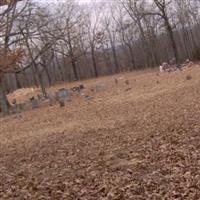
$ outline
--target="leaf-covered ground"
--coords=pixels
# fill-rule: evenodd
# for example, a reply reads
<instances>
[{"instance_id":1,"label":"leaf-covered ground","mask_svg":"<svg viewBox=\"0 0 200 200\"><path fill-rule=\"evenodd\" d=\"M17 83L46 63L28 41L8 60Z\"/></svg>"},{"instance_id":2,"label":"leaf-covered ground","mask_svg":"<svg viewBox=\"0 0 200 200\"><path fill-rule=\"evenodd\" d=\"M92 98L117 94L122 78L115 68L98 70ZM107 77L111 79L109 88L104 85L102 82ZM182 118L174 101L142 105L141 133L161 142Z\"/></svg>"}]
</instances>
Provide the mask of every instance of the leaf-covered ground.
<instances>
[{"instance_id":1,"label":"leaf-covered ground","mask_svg":"<svg viewBox=\"0 0 200 200\"><path fill-rule=\"evenodd\" d=\"M14 115L0 119L0 199L8 199L21 200L25 199L80 200L153 200L168 199L193 200L200 199L200 68L198 65L179 73L161 74L154 72L136 72L86 81L86 89L83 93L92 95L94 99L86 103L83 98L78 96L72 98L65 108L61 109L56 105ZM96 84L101 84L101 91L92 93L89 89ZM131 82L128 86L124 83L127 78ZM118 85L114 84L116 77L119 81ZM191 76L191 80L186 79L187 74Z\"/></svg>"}]
</instances>

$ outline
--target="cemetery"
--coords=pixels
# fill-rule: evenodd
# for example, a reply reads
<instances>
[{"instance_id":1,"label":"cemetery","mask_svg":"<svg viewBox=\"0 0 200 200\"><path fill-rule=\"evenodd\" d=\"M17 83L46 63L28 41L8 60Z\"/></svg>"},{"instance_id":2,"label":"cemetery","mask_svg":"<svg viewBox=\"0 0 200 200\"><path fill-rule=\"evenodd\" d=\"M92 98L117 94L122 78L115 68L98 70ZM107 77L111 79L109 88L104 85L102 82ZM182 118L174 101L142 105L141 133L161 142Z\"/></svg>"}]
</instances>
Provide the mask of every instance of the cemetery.
<instances>
[{"instance_id":1,"label":"cemetery","mask_svg":"<svg viewBox=\"0 0 200 200\"><path fill-rule=\"evenodd\" d=\"M16 91L12 94L10 94L10 99L12 108L11 109L11 113L14 112L12 113L20 112L32 109L35 109L40 107L47 106L47 105L52 106L60 102L61 100L64 104L65 101L70 102L72 97L74 96L77 91L79 95L79 92L84 89L82 85L69 89L65 88L60 88L55 91L48 93L47 98L44 97L41 92L39 88L38 89L34 88L24 88ZM23 96L23 100L19 98ZM76 90L73 89L76 88ZM18 102L19 99L19 104Z\"/></svg>"},{"instance_id":2,"label":"cemetery","mask_svg":"<svg viewBox=\"0 0 200 200\"><path fill-rule=\"evenodd\" d=\"M164 191L171 199L170 185L166 182L166 187L162 188L162 176L169 181L170 177L167 171L171 168L181 167L186 161L192 165L187 165L187 170L192 170L193 181L198 181L198 171L194 167L198 167L195 158L199 153L199 112L200 108L199 101L199 94L200 86L199 82L200 70L199 65L195 63L192 67L184 69L179 73L161 73L157 70L148 70L103 77L97 79L59 85L51 88L47 88L48 100L38 99L39 89L25 89L24 96L22 90L19 97L15 92L7 97L13 105L25 103L29 109L17 108L17 112L0 119L0 149L1 155L0 160L0 180L0 195L10 196L10 193L5 190L7 184L12 184L12 187L30 187L23 190L39 199L43 195L49 196L48 190L52 191L53 195L58 195L59 198L70 199L76 190L78 197L85 196L87 200L93 198L93 191L98 199L107 194L108 187L112 184L113 196L119 196L121 188L131 192L132 187L136 188L133 194L133 199L138 195L140 183L148 188L153 180L159 191ZM190 185L190 175L186 172L177 170L171 173L177 182L182 182L182 176L189 177L185 179ZM6 173L1 174L5 170L1 164L6 162L8 167ZM155 177L160 172L155 169L162 170L167 174ZM76 89L80 84L84 84L84 89ZM69 194L58 189L61 185ZM188 190L185 183L182 190ZM181 160L185 155L188 160ZM164 150L169 148L170 154ZM82 192L83 187L88 193ZM20 197L27 194L19 193ZM142 181L139 176L145 176ZM195 190L191 195L200 191ZM93 185L94 178L97 185ZM49 105L50 98L53 103ZM185 136L186 132L191 138ZM193 149L191 155L189 149Z\"/></svg>"},{"instance_id":3,"label":"cemetery","mask_svg":"<svg viewBox=\"0 0 200 200\"><path fill-rule=\"evenodd\" d=\"M56 106L65 107L65 106L69 107L72 101L76 101L76 98L86 102L94 101L95 95L104 93L110 89L111 85L116 88L121 86L125 86L124 92L130 92L132 89L130 82L130 80L123 76L119 76L114 79L113 83L109 85L103 82L98 82L87 87L83 83L77 84L71 83L72 87L63 87L49 88L48 93L46 99L39 88L23 88L16 91L12 94L9 94L9 100L11 103L11 109L10 114L14 114L19 113L30 110L50 106ZM174 69L172 64L163 63L159 68L160 72L173 72ZM181 70L185 70L185 71L195 65L188 59L181 65ZM187 74L185 80L191 80L192 78L190 74ZM160 80L156 80L156 84L160 84Z\"/></svg>"},{"instance_id":4,"label":"cemetery","mask_svg":"<svg viewBox=\"0 0 200 200\"><path fill-rule=\"evenodd\" d=\"M200 0L59 0L0 0L0 200L200 200Z\"/></svg>"}]
</instances>

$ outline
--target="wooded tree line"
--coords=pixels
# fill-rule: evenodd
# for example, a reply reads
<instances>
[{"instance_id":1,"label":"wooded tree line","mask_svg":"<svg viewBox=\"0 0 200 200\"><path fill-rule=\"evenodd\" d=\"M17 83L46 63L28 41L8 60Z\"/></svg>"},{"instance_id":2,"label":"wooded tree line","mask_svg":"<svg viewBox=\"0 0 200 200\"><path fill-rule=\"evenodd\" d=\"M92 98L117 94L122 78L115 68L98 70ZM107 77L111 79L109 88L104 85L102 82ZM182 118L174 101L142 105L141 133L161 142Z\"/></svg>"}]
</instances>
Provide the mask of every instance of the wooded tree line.
<instances>
[{"instance_id":1,"label":"wooded tree line","mask_svg":"<svg viewBox=\"0 0 200 200\"><path fill-rule=\"evenodd\" d=\"M95 2L88 4L81 4L74 0L58 1L42 4L38 2L27 0L18 2L15 0L9 0L5 6L0 7L0 95L1 108L5 101L5 94L18 88L36 86L41 87L44 96L47 96L45 87L64 81L71 81L83 79L125 71L158 66L163 62L167 62L174 57L177 64L182 62L188 58L194 60L200 60L200 0L122 0ZM17 49L22 49L24 56L17 61L13 58L12 53ZM11 54L9 66L5 60L9 58L8 53Z\"/></svg>"}]
</instances>

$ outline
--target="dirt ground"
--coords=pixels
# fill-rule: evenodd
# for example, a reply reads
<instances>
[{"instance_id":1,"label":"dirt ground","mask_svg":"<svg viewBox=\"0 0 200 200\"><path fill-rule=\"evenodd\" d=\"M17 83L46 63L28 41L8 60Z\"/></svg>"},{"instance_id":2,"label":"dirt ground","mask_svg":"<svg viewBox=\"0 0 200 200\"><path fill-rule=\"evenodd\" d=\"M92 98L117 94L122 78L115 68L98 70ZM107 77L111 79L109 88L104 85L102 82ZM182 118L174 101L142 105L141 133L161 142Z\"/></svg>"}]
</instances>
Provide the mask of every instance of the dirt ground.
<instances>
[{"instance_id":1,"label":"dirt ground","mask_svg":"<svg viewBox=\"0 0 200 200\"><path fill-rule=\"evenodd\" d=\"M45 107L13 115L0 119L0 199L29 200L44 200L48 199L55 200L154 200L166 199L189 200L200 199L200 66L196 65L181 72L159 74L154 71L146 71L126 73L81 82L86 86L84 93L94 97L87 103L82 96L74 96L64 109L57 105ZM97 85L101 85L101 89L97 93L90 90ZM54 91L63 85L48 89ZM125 80L129 80L130 84L126 85ZM192 79L187 81L188 74ZM64 86L72 87L72 83ZM115 85L115 78L119 80ZM20 99L26 98L20 95Z\"/></svg>"}]
</instances>

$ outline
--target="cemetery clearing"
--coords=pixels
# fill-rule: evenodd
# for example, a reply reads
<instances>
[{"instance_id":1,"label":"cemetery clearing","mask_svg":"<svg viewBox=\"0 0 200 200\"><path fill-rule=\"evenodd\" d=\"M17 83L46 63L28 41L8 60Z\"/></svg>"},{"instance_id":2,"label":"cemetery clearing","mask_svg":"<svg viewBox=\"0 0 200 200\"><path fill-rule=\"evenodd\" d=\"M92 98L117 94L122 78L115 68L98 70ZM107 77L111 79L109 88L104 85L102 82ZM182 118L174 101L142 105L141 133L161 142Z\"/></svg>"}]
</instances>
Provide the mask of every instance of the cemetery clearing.
<instances>
[{"instance_id":1,"label":"cemetery clearing","mask_svg":"<svg viewBox=\"0 0 200 200\"><path fill-rule=\"evenodd\" d=\"M107 200L111 199L122 200L133 199L137 200L156 199L186 199L191 200L199 199L200 193L200 81L200 67L197 63L181 72L161 73L157 70L148 70L125 73L73 83L58 85L48 89L48 93L54 93L60 88L70 88L83 83L85 87L80 94L74 93L61 109L57 102L51 106L40 106L36 109L23 111L0 119L0 199L53 199ZM30 89L30 93L26 91L17 96L17 91L8 96L10 102L13 98L22 103L38 93L38 89Z\"/></svg>"}]
</instances>

